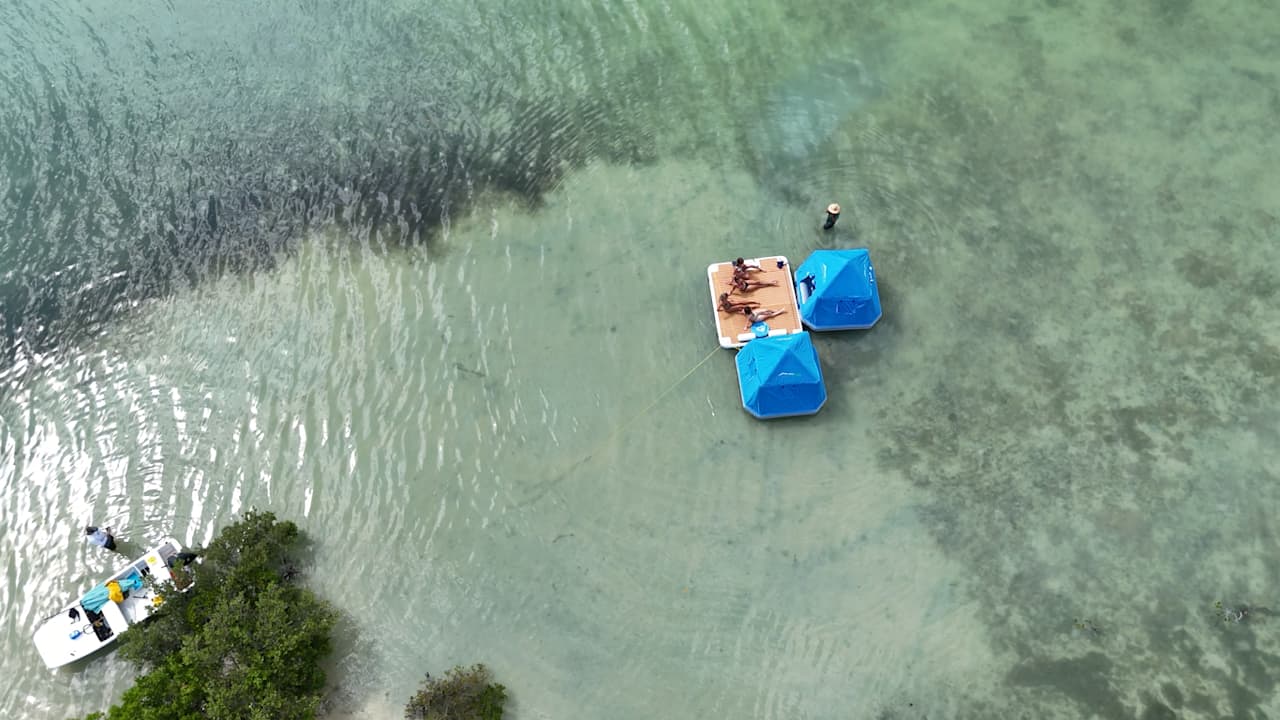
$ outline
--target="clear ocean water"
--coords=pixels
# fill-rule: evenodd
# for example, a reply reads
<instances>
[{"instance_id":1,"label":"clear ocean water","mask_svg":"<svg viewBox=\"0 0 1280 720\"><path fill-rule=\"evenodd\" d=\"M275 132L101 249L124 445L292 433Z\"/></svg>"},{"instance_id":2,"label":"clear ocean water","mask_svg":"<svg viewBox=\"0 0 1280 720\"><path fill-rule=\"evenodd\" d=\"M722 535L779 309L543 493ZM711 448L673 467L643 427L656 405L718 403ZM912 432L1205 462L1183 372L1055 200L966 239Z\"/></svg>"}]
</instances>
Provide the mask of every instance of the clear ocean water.
<instances>
[{"instance_id":1,"label":"clear ocean water","mask_svg":"<svg viewBox=\"0 0 1280 720\"><path fill-rule=\"evenodd\" d=\"M6 0L0 17L0 533L4 540L0 716L57 720L105 707L131 683L131 668L111 654L60 672L45 672L29 639L33 626L115 566L116 558L83 542L84 523L111 525L133 550L168 534L198 545L249 506L296 520L316 539L309 582L343 611L328 717L394 718L425 673L483 661L511 691L513 718L1259 718L1280 716L1280 404L1280 14L1262 0L781 2L481 1L123 3L100 0ZM817 337L831 401L811 419L761 423L740 410L731 352L716 349L703 268L728 257L869 246L886 310L875 330ZM818 229L829 201L846 209L834 233Z\"/></svg>"}]
</instances>

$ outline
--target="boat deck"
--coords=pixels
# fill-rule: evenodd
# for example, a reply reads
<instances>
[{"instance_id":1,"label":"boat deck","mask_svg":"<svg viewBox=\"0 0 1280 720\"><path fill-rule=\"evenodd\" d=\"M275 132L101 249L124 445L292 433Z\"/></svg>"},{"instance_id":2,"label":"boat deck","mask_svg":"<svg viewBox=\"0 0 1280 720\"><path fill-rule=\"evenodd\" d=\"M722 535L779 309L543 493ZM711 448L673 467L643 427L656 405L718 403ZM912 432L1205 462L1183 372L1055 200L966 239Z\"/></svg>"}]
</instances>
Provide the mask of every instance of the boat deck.
<instances>
[{"instance_id":1,"label":"boat deck","mask_svg":"<svg viewBox=\"0 0 1280 720\"><path fill-rule=\"evenodd\" d=\"M33 640L47 668L56 668L86 657L114 643L118 636L131 626L149 617L159 604L155 587L145 583L141 588L125 592L123 600L116 602L108 599L97 612L91 612L82 604L85 592L58 613L40 622L33 635ZM162 582L172 577L166 560L180 551L181 545L170 537L161 544L119 570L103 583L113 580L119 581L134 573ZM77 612L74 618L70 613L73 609Z\"/></svg>"},{"instance_id":2,"label":"boat deck","mask_svg":"<svg viewBox=\"0 0 1280 720\"><path fill-rule=\"evenodd\" d=\"M790 265L784 255L747 259L746 264L760 267L762 271L749 273L753 281L776 282L776 286L761 287L744 292L734 289L729 296L731 300L741 302L750 301L758 304L757 310L780 310L781 314L765 320L770 336L789 334L803 331ZM732 290L733 265L731 261L708 265L707 271L720 346L727 349L740 348L756 337L745 315L728 313L719 309L719 296Z\"/></svg>"},{"instance_id":3,"label":"boat deck","mask_svg":"<svg viewBox=\"0 0 1280 720\"><path fill-rule=\"evenodd\" d=\"M157 584L174 579L166 564L167 557L178 550L167 545L162 547L157 551L149 552L142 558L136 561L128 568L116 574L113 578L118 580L135 571L145 576L150 575ZM130 591L119 605L122 612L130 624L135 624L149 617L159 604L156 600L158 594L153 587L144 584L142 588Z\"/></svg>"}]
</instances>

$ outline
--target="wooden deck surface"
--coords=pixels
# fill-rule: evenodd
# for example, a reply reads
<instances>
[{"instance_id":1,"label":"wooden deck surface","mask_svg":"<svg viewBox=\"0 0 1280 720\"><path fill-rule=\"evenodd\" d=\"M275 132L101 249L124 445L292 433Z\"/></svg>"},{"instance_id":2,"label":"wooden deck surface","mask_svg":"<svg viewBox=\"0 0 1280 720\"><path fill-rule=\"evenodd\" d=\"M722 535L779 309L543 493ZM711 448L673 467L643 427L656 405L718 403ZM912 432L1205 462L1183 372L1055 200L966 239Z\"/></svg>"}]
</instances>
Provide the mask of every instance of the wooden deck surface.
<instances>
[{"instance_id":1,"label":"wooden deck surface","mask_svg":"<svg viewBox=\"0 0 1280 720\"><path fill-rule=\"evenodd\" d=\"M730 299L738 302L747 301L758 303L757 309L777 310L784 312L765 321L770 329L770 334L784 334L802 331L803 327L798 308L792 277L792 266L779 256L750 259L759 264L763 271L750 273L750 279L765 282L777 282L776 286L757 288L744 293L732 287L733 267L732 262L717 263L707 269L712 291L712 306L716 314L718 332L722 347L740 347L752 338L751 329L746 316L740 313L731 315L718 309L720 293L730 292ZM781 269L777 265L779 259L785 263Z\"/></svg>"}]
</instances>

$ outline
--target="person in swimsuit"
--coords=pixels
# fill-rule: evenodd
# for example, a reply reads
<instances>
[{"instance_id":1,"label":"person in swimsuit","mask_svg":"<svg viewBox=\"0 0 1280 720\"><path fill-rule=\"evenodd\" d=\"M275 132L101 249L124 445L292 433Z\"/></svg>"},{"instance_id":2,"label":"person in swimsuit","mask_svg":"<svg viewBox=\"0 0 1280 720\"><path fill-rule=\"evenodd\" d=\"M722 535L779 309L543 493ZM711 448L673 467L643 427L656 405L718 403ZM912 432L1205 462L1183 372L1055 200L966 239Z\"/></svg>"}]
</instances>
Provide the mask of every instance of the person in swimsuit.
<instances>
[{"instance_id":1,"label":"person in swimsuit","mask_svg":"<svg viewBox=\"0 0 1280 720\"><path fill-rule=\"evenodd\" d=\"M757 273L763 272L763 268L757 263L748 264L741 256L732 262L732 274L733 282L744 281L749 282L753 272Z\"/></svg>"},{"instance_id":2,"label":"person in swimsuit","mask_svg":"<svg viewBox=\"0 0 1280 720\"><path fill-rule=\"evenodd\" d=\"M748 319L747 330L750 330L755 324L780 315L784 314L786 310L773 310L769 309L755 310L744 308L743 313Z\"/></svg>"},{"instance_id":3,"label":"person in swimsuit","mask_svg":"<svg viewBox=\"0 0 1280 720\"><path fill-rule=\"evenodd\" d=\"M735 289L743 293L762 287L777 286L777 281L756 281L747 279L745 276L736 275L730 282L731 287L730 294Z\"/></svg>"},{"instance_id":4,"label":"person in swimsuit","mask_svg":"<svg viewBox=\"0 0 1280 720\"><path fill-rule=\"evenodd\" d=\"M729 293L722 293L719 297L718 310L732 315L740 313L745 309L752 310L758 307L758 303L751 301L737 301L730 299Z\"/></svg>"}]
</instances>

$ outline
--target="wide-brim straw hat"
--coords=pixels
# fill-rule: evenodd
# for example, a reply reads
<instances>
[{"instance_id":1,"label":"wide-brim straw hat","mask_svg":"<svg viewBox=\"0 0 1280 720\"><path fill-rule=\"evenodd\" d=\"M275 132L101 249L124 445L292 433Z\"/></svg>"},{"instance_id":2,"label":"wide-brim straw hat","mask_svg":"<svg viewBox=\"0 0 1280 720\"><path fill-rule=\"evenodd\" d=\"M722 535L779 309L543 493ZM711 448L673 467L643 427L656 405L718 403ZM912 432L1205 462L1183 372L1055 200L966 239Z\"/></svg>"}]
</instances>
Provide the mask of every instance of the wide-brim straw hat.
<instances>
[{"instance_id":1,"label":"wide-brim straw hat","mask_svg":"<svg viewBox=\"0 0 1280 720\"><path fill-rule=\"evenodd\" d=\"M831 203L827 208L827 212L831 214L839 214L841 211L840 205L837 203Z\"/></svg>"}]
</instances>

